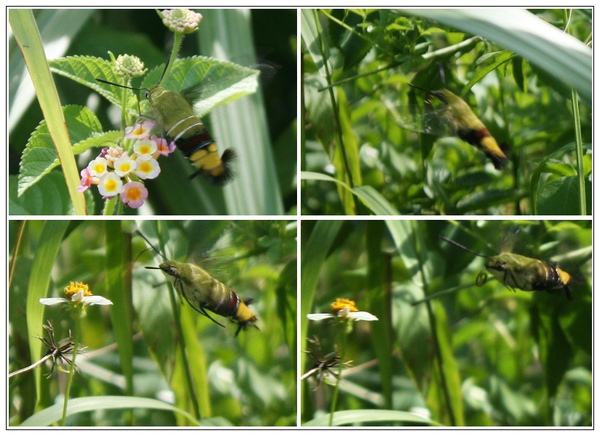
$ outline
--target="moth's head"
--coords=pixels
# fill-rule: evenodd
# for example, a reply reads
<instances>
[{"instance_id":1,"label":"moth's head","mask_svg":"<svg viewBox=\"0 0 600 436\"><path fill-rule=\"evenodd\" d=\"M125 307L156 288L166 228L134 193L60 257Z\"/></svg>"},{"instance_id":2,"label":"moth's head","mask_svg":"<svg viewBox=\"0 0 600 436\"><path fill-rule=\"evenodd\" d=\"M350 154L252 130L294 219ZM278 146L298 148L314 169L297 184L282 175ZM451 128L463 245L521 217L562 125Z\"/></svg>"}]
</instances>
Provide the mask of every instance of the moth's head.
<instances>
[{"instance_id":1,"label":"moth's head","mask_svg":"<svg viewBox=\"0 0 600 436\"><path fill-rule=\"evenodd\" d=\"M180 269L179 266L179 262L173 261L166 261L162 263L157 267L149 266L146 267L146 269L160 269L165 275L173 277L177 276Z\"/></svg>"},{"instance_id":2,"label":"moth's head","mask_svg":"<svg viewBox=\"0 0 600 436\"><path fill-rule=\"evenodd\" d=\"M165 275L170 276L177 276L179 271L178 262L172 261L167 261L161 264L160 263L159 268Z\"/></svg>"}]
</instances>

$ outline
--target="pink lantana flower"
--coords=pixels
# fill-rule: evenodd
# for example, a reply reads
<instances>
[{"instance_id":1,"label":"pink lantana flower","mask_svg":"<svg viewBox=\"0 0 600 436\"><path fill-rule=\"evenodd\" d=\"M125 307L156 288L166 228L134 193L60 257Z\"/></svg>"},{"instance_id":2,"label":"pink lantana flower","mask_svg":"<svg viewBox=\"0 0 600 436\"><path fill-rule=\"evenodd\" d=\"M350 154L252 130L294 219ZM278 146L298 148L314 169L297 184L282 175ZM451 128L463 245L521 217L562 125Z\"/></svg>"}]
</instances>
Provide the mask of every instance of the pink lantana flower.
<instances>
[{"instance_id":1,"label":"pink lantana flower","mask_svg":"<svg viewBox=\"0 0 600 436\"><path fill-rule=\"evenodd\" d=\"M138 182L129 182L124 185L121 194L121 200L131 208L138 208L143 205L144 201L148 196L148 191L142 183Z\"/></svg>"}]
</instances>

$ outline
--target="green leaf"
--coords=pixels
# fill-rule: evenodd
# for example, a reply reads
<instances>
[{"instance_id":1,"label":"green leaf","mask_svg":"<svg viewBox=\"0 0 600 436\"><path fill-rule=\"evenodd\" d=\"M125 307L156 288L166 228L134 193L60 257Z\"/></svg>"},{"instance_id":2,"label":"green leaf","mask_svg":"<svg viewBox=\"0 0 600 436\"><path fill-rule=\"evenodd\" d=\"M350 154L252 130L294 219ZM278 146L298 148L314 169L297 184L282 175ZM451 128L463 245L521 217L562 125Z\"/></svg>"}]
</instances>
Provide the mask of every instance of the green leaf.
<instances>
[{"instance_id":1,"label":"green leaf","mask_svg":"<svg viewBox=\"0 0 600 436\"><path fill-rule=\"evenodd\" d=\"M44 47L46 54L49 58L57 58L64 55L72 42L77 40L79 31L87 24L88 18L96 11L92 9L40 9L33 11L42 41L47 43ZM12 48L12 40L9 40L10 47L9 52L9 66L8 70L9 76L8 83L10 83L9 92L9 130L13 128L25 113L35 96L32 82L19 79L25 74L26 67L21 52ZM61 44L49 44L50 41L55 40L59 35ZM71 24L65 27L65 22Z\"/></svg>"},{"instance_id":2,"label":"green leaf","mask_svg":"<svg viewBox=\"0 0 600 436\"><path fill-rule=\"evenodd\" d=\"M204 116L214 108L255 92L258 86L259 71L233 63L202 56L195 56L176 61L169 75L164 82L164 87L173 91L182 92L193 101L196 114L200 117ZM150 88L158 83L165 67L161 65L155 68L147 74L142 82L141 88Z\"/></svg>"},{"instance_id":3,"label":"green leaf","mask_svg":"<svg viewBox=\"0 0 600 436\"><path fill-rule=\"evenodd\" d=\"M575 88L583 100L590 104L592 93L592 50L580 41L523 9L509 8L497 8L492 11L485 9L430 9L426 10L412 9L403 10L402 13L425 17L474 35L478 35L498 44L518 54L543 69L557 80Z\"/></svg>"},{"instance_id":4,"label":"green leaf","mask_svg":"<svg viewBox=\"0 0 600 436\"><path fill-rule=\"evenodd\" d=\"M538 205L538 213L544 215L576 215L580 214L578 199L579 195L579 182L577 176L572 176L568 177L563 177L549 181L542 186L537 199ZM587 198L591 200L591 193L588 193ZM586 182L586 187L591 187L589 182Z\"/></svg>"},{"instance_id":5,"label":"green leaf","mask_svg":"<svg viewBox=\"0 0 600 436\"><path fill-rule=\"evenodd\" d=\"M398 215L400 214L395 207L391 205L385 197L371 186L358 186L353 191L356 196L360 198L363 203L374 213L377 215Z\"/></svg>"},{"instance_id":6,"label":"green leaf","mask_svg":"<svg viewBox=\"0 0 600 436\"><path fill-rule=\"evenodd\" d=\"M318 69L322 77L326 77L325 62L328 63L327 68L332 72L332 68L329 59L324 56L321 45L323 36L318 19L318 13L316 10L308 9L302 9L301 12L302 16L301 23L301 32L302 38L307 50Z\"/></svg>"},{"instance_id":7,"label":"green leaf","mask_svg":"<svg viewBox=\"0 0 600 436\"><path fill-rule=\"evenodd\" d=\"M42 183L37 183L29 189L22 195L18 195L17 188L17 176L9 176L9 215L69 215L73 214L73 206L64 181L64 178L61 173L55 171L45 176ZM93 210L93 197L86 191L86 203L91 210Z\"/></svg>"},{"instance_id":8,"label":"green leaf","mask_svg":"<svg viewBox=\"0 0 600 436\"><path fill-rule=\"evenodd\" d=\"M277 298L278 314L283 327L285 340L290 350L297 350L297 344L296 332L297 328L297 309L296 289L297 283L297 260L295 259L285 265L280 275L277 287ZM294 369L296 366L297 353L293 352L291 353Z\"/></svg>"},{"instance_id":9,"label":"green leaf","mask_svg":"<svg viewBox=\"0 0 600 436\"><path fill-rule=\"evenodd\" d=\"M333 426L350 425L365 425L379 423L398 423L408 425L439 425L438 423L419 416L413 413L393 410L353 410L339 411L334 413ZM324 414L319 417L302 424L305 426L327 426L329 423L329 414Z\"/></svg>"},{"instance_id":10,"label":"green leaf","mask_svg":"<svg viewBox=\"0 0 600 436\"><path fill-rule=\"evenodd\" d=\"M133 323L131 282L124 270L132 264L131 247L131 234L124 231L122 222L118 220L110 220L105 222L106 232L106 258L104 267L105 277L105 287L107 296L113 303L110 314L114 330L115 340L118 345L119 359L122 373L126 382L126 391L129 395L133 395L133 366L132 362L134 351L132 327Z\"/></svg>"},{"instance_id":11,"label":"green leaf","mask_svg":"<svg viewBox=\"0 0 600 436\"><path fill-rule=\"evenodd\" d=\"M535 306L531 308L532 318L532 329L540 350L540 359L544 367L546 386L548 390L548 397L553 398L556 394L559 385L563 378L573 354L571 346L560 324L558 313L560 307L556 306L552 309L553 313L547 313L541 310L539 306Z\"/></svg>"},{"instance_id":12,"label":"green leaf","mask_svg":"<svg viewBox=\"0 0 600 436\"><path fill-rule=\"evenodd\" d=\"M67 228L69 224L69 221L50 220L45 222L39 241L39 244L31 271L31 275L27 292L27 328L29 337L39 337L43 336L43 329L42 327L45 307L39 302L40 298L44 298L48 296L50 287L52 270ZM31 356L33 361L38 361L41 357L42 343L39 341L30 341L30 348ZM35 370L37 398L41 398L41 378L42 372L39 366Z\"/></svg>"},{"instance_id":13,"label":"green leaf","mask_svg":"<svg viewBox=\"0 0 600 436\"><path fill-rule=\"evenodd\" d=\"M319 74L309 74L304 79L304 88L306 112L316 136L328 156L331 156L332 145L335 132L334 124L332 120L334 116L333 111L332 102L326 91L320 92L319 90L327 85L325 78Z\"/></svg>"},{"instance_id":14,"label":"green leaf","mask_svg":"<svg viewBox=\"0 0 600 436\"><path fill-rule=\"evenodd\" d=\"M592 355L593 333L593 313L591 301L587 296L581 295L578 299L575 307L559 318L562 327L564 332L572 346L577 347L581 349L591 356Z\"/></svg>"},{"instance_id":15,"label":"green leaf","mask_svg":"<svg viewBox=\"0 0 600 436\"><path fill-rule=\"evenodd\" d=\"M194 105L199 117L203 116L215 107L229 102L256 91L258 84L259 71L229 62L201 56L196 56L176 61L163 86L168 89L179 92L186 90L191 99L199 101ZM132 90L101 83L95 79L101 79L114 83L121 84L122 79L114 73L114 67L111 61L97 57L85 56L73 56L51 61L51 71L71 79L98 92L113 104L120 107L124 92L128 97L132 108L136 107L137 101ZM164 65L159 65L147 74L139 87L145 89L157 85L164 71Z\"/></svg>"},{"instance_id":16,"label":"green leaf","mask_svg":"<svg viewBox=\"0 0 600 436\"><path fill-rule=\"evenodd\" d=\"M539 182L543 173L548 172L556 174L568 176L574 174L568 170L560 163L563 155L576 149L576 143L568 143L543 158L536 168L531 177L531 191L530 195L532 207L532 213L535 214L541 213L538 210L538 202L542 197L541 191L544 190L544 186L539 186ZM564 210L558 210L555 214L570 214L568 213L580 214L579 205L574 197L570 204L572 208L574 203L577 208L577 212L567 212ZM591 153L591 144L583 144L583 148ZM586 194L586 199L590 201L591 196ZM550 186L552 188L556 190L557 186ZM590 186L589 181L585 187ZM551 202L549 206L553 206ZM548 192L544 195L547 196ZM577 176L582 177L583 175Z\"/></svg>"},{"instance_id":17,"label":"green leaf","mask_svg":"<svg viewBox=\"0 0 600 436\"><path fill-rule=\"evenodd\" d=\"M393 330L392 323L392 295L386 291L392 268L390 254L380 249L386 237L386 222L378 220L366 221L366 241L368 257L368 289L367 293L369 305L368 310L380 320L371 324L372 334L379 339L372 343L379 360L379 371L382 388L385 407L392 407L393 382L394 366L389 356L393 355L392 334Z\"/></svg>"},{"instance_id":18,"label":"green leaf","mask_svg":"<svg viewBox=\"0 0 600 436\"><path fill-rule=\"evenodd\" d=\"M148 270L136 268L133 273L133 302L139 325L139 330L143 332L148 344L149 350L159 367L161 373L166 381L171 379L176 362L180 340L176 334L169 295L170 290L164 279ZM150 237L149 233L144 229L145 236Z\"/></svg>"},{"instance_id":19,"label":"green leaf","mask_svg":"<svg viewBox=\"0 0 600 436\"><path fill-rule=\"evenodd\" d=\"M434 304L434 310L435 316L432 323L436 331L431 333L436 337L435 343L439 348L437 356L440 360L436 368L439 372L435 378L428 396L428 401L435 412L434 416L444 416L446 421L450 421L452 425L463 426L465 422L464 419L463 402L461 390L461 379L459 370L452 345L452 330L448 322L447 314L440 304ZM431 312L429 315L433 316Z\"/></svg>"},{"instance_id":20,"label":"green leaf","mask_svg":"<svg viewBox=\"0 0 600 436\"><path fill-rule=\"evenodd\" d=\"M318 173L303 171L301 174L301 180L317 180L334 182L338 184L354 194L373 212L378 215L399 215L399 213L380 193L370 186L360 186L353 189L343 182L327 175Z\"/></svg>"},{"instance_id":21,"label":"green leaf","mask_svg":"<svg viewBox=\"0 0 600 436\"><path fill-rule=\"evenodd\" d=\"M68 404L67 416L71 416L83 412L92 412L102 410L129 409L141 408L171 411L182 415L191 423L195 425L200 425L190 414L185 411L164 402L150 398L117 396L96 396L71 399ZM47 408L35 414L23 422L21 426L49 426L61 420L63 404L61 403Z\"/></svg>"},{"instance_id":22,"label":"green leaf","mask_svg":"<svg viewBox=\"0 0 600 436\"><path fill-rule=\"evenodd\" d=\"M514 190L488 190L490 191L481 192L465 196L456 204L457 212L463 214L468 213L472 213L476 211L483 210L492 206L505 204L511 202L517 201L526 196L526 192L521 192Z\"/></svg>"},{"instance_id":23,"label":"green leaf","mask_svg":"<svg viewBox=\"0 0 600 436\"><path fill-rule=\"evenodd\" d=\"M344 55L344 71L349 70L358 64L367 54L371 50L373 43L359 33L360 27L356 30L355 28L363 22L363 17L357 14L351 13L349 14L345 11L341 9L335 9L331 12L333 17L343 22L345 26L331 24L329 30L332 39ZM348 30L349 26L353 30Z\"/></svg>"},{"instance_id":24,"label":"green leaf","mask_svg":"<svg viewBox=\"0 0 600 436\"><path fill-rule=\"evenodd\" d=\"M21 162L18 183L18 190L19 196L60 164L53 141L48 130L47 123L43 120L33 133L24 150ZM102 128L95 114L85 107L71 105L63 108L64 116L72 143L82 142L72 149L75 153L80 153L94 146L100 146L109 141L113 142L121 136L121 132L112 132L106 135L97 136L90 142L90 135L102 133Z\"/></svg>"},{"instance_id":25,"label":"green leaf","mask_svg":"<svg viewBox=\"0 0 600 436\"><path fill-rule=\"evenodd\" d=\"M301 339L305 340L308 328L308 322L306 316L310 311L312 307L317 285L322 267L327 256L342 225L342 221L317 221L309 239L303 246L301 261L301 316L300 320L301 330ZM302 353L301 360L301 367L304 368L304 353Z\"/></svg>"},{"instance_id":26,"label":"green leaf","mask_svg":"<svg viewBox=\"0 0 600 436\"><path fill-rule=\"evenodd\" d=\"M227 62L198 57L192 59L196 65L190 73L209 68L198 88L198 101L194 108L201 114L216 108L211 114L212 132L220 146L230 146L235 148L239 163L235 171L237 182L227 189L225 198L228 213L253 215L260 214L270 214L274 215L284 213L276 171L276 163L270 138L264 101L258 93L222 107L216 107L257 90L258 71ZM198 41L203 53L221 57L221 52L242 54L253 61L256 57L255 49L252 41L252 18L250 14L240 14L239 11L222 9L203 10L204 22L198 33ZM296 139L287 146L296 149ZM193 81L187 78L185 86ZM172 75L178 74L175 68Z\"/></svg>"},{"instance_id":27,"label":"green leaf","mask_svg":"<svg viewBox=\"0 0 600 436\"><path fill-rule=\"evenodd\" d=\"M49 61L51 71L57 74L61 75L90 88L106 98L114 105L121 107L123 94L127 95L134 108L136 100L133 91L125 88L100 83L95 79L102 79L114 83L122 83L121 77L116 75L114 71L114 65L110 60L89 56L71 56L55 60Z\"/></svg>"},{"instance_id":28,"label":"green leaf","mask_svg":"<svg viewBox=\"0 0 600 436\"><path fill-rule=\"evenodd\" d=\"M32 10L24 9L10 9L9 14L9 20L17 42L25 59L36 93L38 101L48 127L48 131L53 140L55 146L62 163L64 177L76 214L81 215L87 214L87 210L83 195L78 191L79 175L71 146L69 134L56 87L50 71L45 52L33 14Z\"/></svg>"},{"instance_id":29,"label":"green leaf","mask_svg":"<svg viewBox=\"0 0 600 436\"><path fill-rule=\"evenodd\" d=\"M511 61L516 55L513 53L506 51L497 54L496 59L483 67L477 69L475 73L469 82L462 88L461 94L464 95L475 84L481 81L488 74L506 63Z\"/></svg>"}]
</instances>

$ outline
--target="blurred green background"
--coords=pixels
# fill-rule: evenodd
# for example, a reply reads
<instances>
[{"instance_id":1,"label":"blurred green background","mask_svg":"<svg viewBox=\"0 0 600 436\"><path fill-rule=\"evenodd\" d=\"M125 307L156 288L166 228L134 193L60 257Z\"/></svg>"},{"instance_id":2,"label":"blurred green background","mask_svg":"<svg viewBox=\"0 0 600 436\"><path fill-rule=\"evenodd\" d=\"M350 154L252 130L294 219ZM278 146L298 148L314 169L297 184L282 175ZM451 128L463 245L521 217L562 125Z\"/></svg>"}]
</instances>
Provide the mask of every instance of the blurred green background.
<instances>
[{"instance_id":1,"label":"blurred green background","mask_svg":"<svg viewBox=\"0 0 600 436\"><path fill-rule=\"evenodd\" d=\"M455 9L323 9L302 11L303 112L304 128L301 147L302 213L313 215L433 215L513 215L517 214L578 215L591 213L591 175L592 9L568 9L459 8ZM409 86L409 82L434 90L445 88L462 97L499 143L508 143L510 164L501 171L495 170L483 153L452 134L421 134L400 126L398 114L408 113L428 96Z\"/></svg>"},{"instance_id":2,"label":"blurred green background","mask_svg":"<svg viewBox=\"0 0 600 436\"><path fill-rule=\"evenodd\" d=\"M356 321L354 331L347 336L343 361L351 361L348 372L343 374L336 410L348 425L421 425L410 412L428 416L431 424L481 426L590 426L592 422L592 261L591 221L401 221L395 220L343 221L303 222L302 241L301 348L319 354L311 340L320 339L322 357L333 352L341 354L333 320L311 321L306 318L307 313L331 313L331 303L338 298L351 298L359 309L375 315L380 320L372 322ZM485 260L441 240L440 235L448 237L484 255L498 255L506 235L516 235L512 252L557 264L574 277L570 285L574 298L570 302L563 291L514 292L490 277L483 286L476 286L476 278L485 268ZM325 382L316 385L318 373L302 382L302 423L326 425L334 388ZM302 373L314 369L314 360L303 353ZM412 303L438 293L442 294L416 306Z\"/></svg>"},{"instance_id":3,"label":"blurred green background","mask_svg":"<svg viewBox=\"0 0 600 436\"><path fill-rule=\"evenodd\" d=\"M38 360L47 350L37 338L42 335L42 324L51 319L58 340L67 336L74 326L68 312L57 306L41 306L39 297L64 297L63 289L72 281L87 283L93 293L112 300L113 306L90 306L82 323L82 344L88 348L76 360L80 371L75 375L70 399L87 400L97 411L69 415L68 426L191 425L181 415L144 406L143 399L159 399L191 414L204 425L290 426L296 422L296 223L287 221L10 221L10 274L8 336L9 372L25 367ZM260 330L250 329L235 336L236 328L225 318L214 315L224 328L197 312L176 296L161 271L144 269L164 262L134 231L140 231L166 256L173 260L196 262L232 289L244 300L253 299L250 308L257 316ZM53 419L32 415L62 401L66 374L56 370L49 379L41 376L49 371L48 366L10 378L8 392L10 425L20 425L26 418L37 419L36 425L51 425ZM191 383L186 380L184 373L186 360L192 377ZM192 394L198 400L200 416L193 410Z\"/></svg>"}]
</instances>

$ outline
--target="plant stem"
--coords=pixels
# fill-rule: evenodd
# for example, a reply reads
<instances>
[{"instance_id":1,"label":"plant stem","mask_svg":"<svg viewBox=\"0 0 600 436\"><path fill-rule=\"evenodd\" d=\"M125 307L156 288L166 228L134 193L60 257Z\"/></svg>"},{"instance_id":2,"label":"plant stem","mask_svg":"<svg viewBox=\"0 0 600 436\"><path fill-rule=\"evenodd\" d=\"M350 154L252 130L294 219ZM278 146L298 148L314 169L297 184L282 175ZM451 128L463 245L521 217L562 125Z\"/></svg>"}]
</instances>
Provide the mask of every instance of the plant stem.
<instances>
[{"instance_id":1,"label":"plant stem","mask_svg":"<svg viewBox=\"0 0 600 436\"><path fill-rule=\"evenodd\" d=\"M14 371L8 375L8 379L19 374L26 372L35 368L39 366L52 357L52 355L46 355L41 359L35 362L27 367Z\"/></svg>"},{"instance_id":2,"label":"plant stem","mask_svg":"<svg viewBox=\"0 0 600 436\"><path fill-rule=\"evenodd\" d=\"M339 335L340 337L340 352L339 369L337 378L333 393L330 411L329 426L333 426L333 419L336 408L339 391L339 386L342 378L342 374L344 367L344 360L346 345L346 338L347 334L346 329L347 326L346 323L340 323L338 327L339 327L340 331Z\"/></svg>"},{"instance_id":3,"label":"plant stem","mask_svg":"<svg viewBox=\"0 0 600 436\"><path fill-rule=\"evenodd\" d=\"M168 64L158 85L161 86L167 77L169 77L171 71L177 58L177 54L181 45L184 35L179 33L174 33L174 39L173 48L171 52L170 56L168 60Z\"/></svg>"},{"instance_id":4,"label":"plant stem","mask_svg":"<svg viewBox=\"0 0 600 436\"><path fill-rule=\"evenodd\" d=\"M176 294L178 294L174 285L169 284L171 291L169 295L173 312L177 334L180 339L179 348L181 352L182 362L185 377L191 402L195 417L198 421L202 418L198 399L192 378L189 360L185 348L185 338L182 326L181 313L177 299ZM161 237L160 236L161 233L157 226L157 235L159 235L159 242L162 253L166 253L165 246ZM184 298L180 294L179 298Z\"/></svg>"},{"instance_id":5,"label":"plant stem","mask_svg":"<svg viewBox=\"0 0 600 436\"><path fill-rule=\"evenodd\" d=\"M81 334L81 318L83 307L74 308L73 316L74 324L73 328L74 332L73 338L74 343L73 348L70 368L66 387L64 395L63 409L62 416L61 425L64 426L66 425L67 412L67 407L71 388L76 366L75 362L79 346L79 342Z\"/></svg>"}]
</instances>

